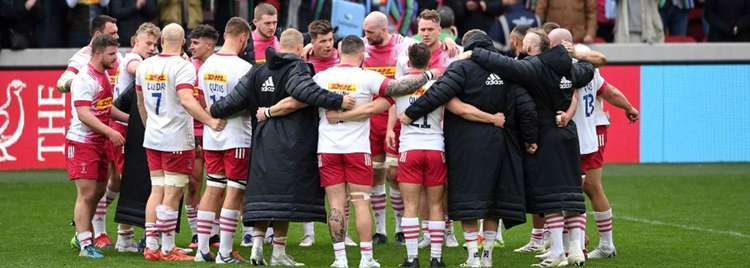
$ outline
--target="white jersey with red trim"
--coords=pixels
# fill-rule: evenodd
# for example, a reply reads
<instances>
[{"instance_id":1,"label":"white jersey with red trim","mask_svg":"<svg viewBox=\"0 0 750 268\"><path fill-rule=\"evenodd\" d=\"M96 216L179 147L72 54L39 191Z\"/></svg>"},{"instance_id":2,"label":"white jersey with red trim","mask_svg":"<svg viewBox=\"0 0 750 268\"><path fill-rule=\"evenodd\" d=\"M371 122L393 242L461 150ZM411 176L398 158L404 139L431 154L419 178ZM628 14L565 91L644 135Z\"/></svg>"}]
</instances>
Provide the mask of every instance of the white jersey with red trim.
<instances>
[{"instance_id":1,"label":"white jersey with red trim","mask_svg":"<svg viewBox=\"0 0 750 268\"><path fill-rule=\"evenodd\" d=\"M330 68L315 75L313 79L318 85L330 91L344 95L349 95L356 98L355 107L371 102L375 96L379 95L384 87L387 83L387 78L378 72L350 66L340 65ZM370 130L370 124L369 119L362 121L328 122L325 115L326 109L319 109L320 115L318 147L318 153L370 153L370 144L369 140Z\"/></svg>"},{"instance_id":2,"label":"white jersey with red trim","mask_svg":"<svg viewBox=\"0 0 750 268\"><path fill-rule=\"evenodd\" d=\"M428 114L421 118L416 119L409 125L401 124L399 140L399 151L403 152L411 150L433 150L444 151L444 140L442 124L444 113L444 106L440 106ZM395 98L395 103L398 114L403 114L411 104L415 102L420 97L426 93L435 80L430 80L418 90L411 94Z\"/></svg>"},{"instance_id":3,"label":"white jersey with red trim","mask_svg":"<svg viewBox=\"0 0 750 268\"><path fill-rule=\"evenodd\" d=\"M609 118L607 113L604 111L603 107L603 103L600 97L596 99L594 117L595 118L596 126L609 126L610 124ZM607 85L606 83L605 86Z\"/></svg>"},{"instance_id":4,"label":"white jersey with red trim","mask_svg":"<svg viewBox=\"0 0 750 268\"><path fill-rule=\"evenodd\" d=\"M595 108L597 97L603 90L606 83L604 79L600 74L598 69L595 69L594 78L584 87L579 90L579 98L576 112L574 115L573 120L576 124L580 149L580 154L589 154L598 151L598 139L596 133L596 122L595 117L597 112Z\"/></svg>"},{"instance_id":5,"label":"white jersey with red trim","mask_svg":"<svg viewBox=\"0 0 750 268\"><path fill-rule=\"evenodd\" d=\"M67 70L72 72L76 74L81 70L85 69L91 59L92 51L90 46L85 46L77 51L68 61ZM110 84L114 87L118 79L120 70L119 65L123 61L123 57L118 50L117 54L117 61L114 63L112 68L108 70Z\"/></svg>"},{"instance_id":6,"label":"white jersey with red trim","mask_svg":"<svg viewBox=\"0 0 750 268\"><path fill-rule=\"evenodd\" d=\"M181 104L177 91L182 90L193 90L196 74L193 64L176 55L169 55L161 54L161 55L148 58L141 63L136 73L136 90L142 91L145 108L147 112L147 119L143 147L150 149L167 152L185 151L194 149L195 143L193 125L193 119Z\"/></svg>"},{"instance_id":7,"label":"white jersey with red trim","mask_svg":"<svg viewBox=\"0 0 750 268\"><path fill-rule=\"evenodd\" d=\"M113 97L113 102L116 101L119 96L134 82L135 78L135 74L131 74L127 72L127 66L132 62L140 62L144 59L138 54L133 52L130 52L125 55L117 68L120 73L117 78L114 88ZM120 124L127 126L127 122L114 121Z\"/></svg>"},{"instance_id":8,"label":"white jersey with red trim","mask_svg":"<svg viewBox=\"0 0 750 268\"><path fill-rule=\"evenodd\" d=\"M209 106L225 97L234 90L235 86L244 75L251 69L252 65L233 54L227 54L215 53L206 60L201 67L198 76L198 85L202 90L207 105ZM203 137L203 149L208 150L226 150L234 148L247 148L251 146L252 130L250 113L243 112L227 119L226 127L221 131L216 131L210 128L204 128Z\"/></svg>"},{"instance_id":9,"label":"white jersey with red trim","mask_svg":"<svg viewBox=\"0 0 750 268\"><path fill-rule=\"evenodd\" d=\"M108 138L104 135L96 132L91 129L80 121L77 111L77 107L88 107L96 118L106 125L109 125L112 102L112 89L107 72L99 72L89 65L85 65L72 81L71 85L72 119L66 135L66 139L77 142L84 143L88 143L103 144Z\"/></svg>"}]
</instances>

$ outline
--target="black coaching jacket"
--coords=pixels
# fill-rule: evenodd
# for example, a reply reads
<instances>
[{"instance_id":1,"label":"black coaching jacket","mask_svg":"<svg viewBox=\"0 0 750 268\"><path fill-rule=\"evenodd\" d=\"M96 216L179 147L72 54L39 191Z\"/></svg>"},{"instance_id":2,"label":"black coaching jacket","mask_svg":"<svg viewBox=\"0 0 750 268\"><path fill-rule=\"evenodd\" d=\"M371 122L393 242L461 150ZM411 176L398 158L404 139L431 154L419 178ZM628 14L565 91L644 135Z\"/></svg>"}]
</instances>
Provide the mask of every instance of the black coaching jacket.
<instances>
[{"instance_id":1,"label":"black coaching jacket","mask_svg":"<svg viewBox=\"0 0 750 268\"><path fill-rule=\"evenodd\" d=\"M311 67L295 55L277 53L271 48L266 51L266 63L254 66L240 81L232 92L224 99L211 106L211 116L224 119L246 109L254 116L259 107L270 107L289 96L311 105L282 117L276 117L260 122L254 119L250 167L243 216L244 223L259 221L325 221L324 192L320 185L317 157L318 125L318 107L329 109L339 109L342 102L342 96L317 87L311 87L312 79Z\"/></svg>"}]
</instances>

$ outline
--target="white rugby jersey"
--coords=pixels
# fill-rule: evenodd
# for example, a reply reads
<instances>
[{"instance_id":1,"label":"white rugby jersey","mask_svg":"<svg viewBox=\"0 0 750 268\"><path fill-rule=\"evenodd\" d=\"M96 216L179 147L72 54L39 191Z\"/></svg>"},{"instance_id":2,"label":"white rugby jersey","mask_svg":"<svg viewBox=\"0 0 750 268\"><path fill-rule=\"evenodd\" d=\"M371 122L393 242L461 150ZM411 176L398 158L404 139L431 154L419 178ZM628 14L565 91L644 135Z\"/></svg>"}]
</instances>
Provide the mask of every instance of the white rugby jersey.
<instances>
[{"instance_id":1,"label":"white rugby jersey","mask_svg":"<svg viewBox=\"0 0 750 268\"><path fill-rule=\"evenodd\" d=\"M580 154L589 154L598 151L598 139L596 133L596 122L595 117L597 112L595 108L597 99L597 95L606 83L600 74L598 69L595 69L594 78L585 87L580 89L578 103L576 112L573 118L577 128L580 150Z\"/></svg>"},{"instance_id":2,"label":"white rugby jersey","mask_svg":"<svg viewBox=\"0 0 750 268\"><path fill-rule=\"evenodd\" d=\"M594 118L595 118L596 126L609 126L610 122L608 117L603 108L603 103L600 97L596 99ZM603 86L606 86L606 82L605 85Z\"/></svg>"},{"instance_id":3,"label":"white rugby jersey","mask_svg":"<svg viewBox=\"0 0 750 268\"><path fill-rule=\"evenodd\" d=\"M374 96L379 95L387 82L387 78L378 72L346 65L337 65L315 75L313 79L318 85L330 91L345 95L355 96L356 100L355 107L371 102ZM318 149L318 153L370 153L370 144L369 140L370 128L369 118L363 121L329 122L325 116L326 109L319 109L320 116Z\"/></svg>"},{"instance_id":4,"label":"white rugby jersey","mask_svg":"<svg viewBox=\"0 0 750 268\"><path fill-rule=\"evenodd\" d=\"M100 72L96 70L90 65L86 65L72 80L71 87L72 117L71 122L66 135L66 139L77 142L84 143L89 143L102 144L108 139L105 135L95 132L79 120L76 107L89 107L94 116L106 125L108 125L110 120L112 101L112 89L107 72Z\"/></svg>"},{"instance_id":5,"label":"white rugby jersey","mask_svg":"<svg viewBox=\"0 0 750 268\"><path fill-rule=\"evenodd\" d=\"M132 52L125 54L117 69L120 71L120 75L117 77L117 81L115 84L113 95L113 102L126 90L129 85L133 83L135 78L135 74L131 74L127 72L127 66L132 62L141 62L143 59L139 54ZM127 126L127 122L122 122L115 120L119 124Z\"/></svg>"},{"instance_id":6,"label":"white rugby jersey","mask_svg":"<svg viewBox=\"0 0 750 268\"><path fill-rule=\"evenodd\" d=\"M442 124L444 113L444 106L440 106L425 116L414 120L410 125L401 124L399 143L399 150L403 152L411 150L435 150L444 151L444 140ZM398 114L404 113L410 105L427 92L435 80L431 80L424 85L412 94L395 98L395 103Z\"/></svg>"},{"instance_id":7,"label":"white rugby jersey","mask_svg":"<svg viewBox=\"0 0 750 268\"><path fill-rule=\"evenodd\" d=\"M229 54L215 53L206 60L201 67L198 76L198 82L199 88L203 91L206 103L209 106L226 97L229 93L233 91L235 86L239 81L251 68L251 64L241 59L235 54ZM252 128L250 115L244 112L227 119L226 125L223 131L216 131L210 128L204 128L203 137L203 149L208 150L226 150L234 148L246 148L251 146Z\"/></svg>"},{"instance_id":8,"label":"white rugby jersey","mask_svg":"<svg viewBox=\"0 0 750 268\"><path fill-rule=\"evenodd\" d=\"M195 143L193 125L193 119L183 107L177 94L178 90L193 90L196 73L193 64L176 55L159 54L161 55L148 58L141 63L136 73L136 90L142 91L146 111L148 116L145 130L143 147L150 149L167 152L185 151L194 149Z\"/></svg>"},{"instance_id":9,"label":"white rugby jersey","mask_svg":"<svg viewBox=\"0 0 750 268\"><path fill-rule=\"evenodd\" d=\"M68 61L68 65L66 70L71 71L76 74L78 74L80 70L86 69L89 62L91 58L92 51L90 46L85 46L77 51ZM114 87L118 79L121 68L119 68L120 63L123 61L123 57L118 50L117 54L117 59L112 68L108 70L110 84Z\"/></svg>"}]
</instances>

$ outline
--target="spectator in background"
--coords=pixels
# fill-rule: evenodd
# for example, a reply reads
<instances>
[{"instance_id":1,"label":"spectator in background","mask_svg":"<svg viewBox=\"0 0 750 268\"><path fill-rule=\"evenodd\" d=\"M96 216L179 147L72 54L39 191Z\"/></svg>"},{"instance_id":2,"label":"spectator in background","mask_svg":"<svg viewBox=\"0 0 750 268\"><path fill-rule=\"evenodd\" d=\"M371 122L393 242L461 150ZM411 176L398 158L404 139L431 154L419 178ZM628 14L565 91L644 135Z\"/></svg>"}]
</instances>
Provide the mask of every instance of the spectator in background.
<instances>
[{"instance_id":1,"label":"spectator in background","mask_svg":"<svg viewBox=\"0 0 750 268\"><path fill-rule=\"evenodd\" d=\"M542 21L547 22L549 21L558 23L563 28L569 29L573 36L574 41L578 43L593 43L596 36L597 29L596 10L597 5L596 0L538 0L536 8L536 13Z\"/></svg>"},{"instance_id":2,"label":"spectator in background","mask_svg":"<svg viewBox=\"0 0 750 268\"><path fill-rule=\"evenodd\" d=\"M68 47L79 48L88 45L91 38L89 30L92 19L101 14L103 14L110 1L108 0L65 0L67 4L71 9L68 18Z\"/></svg>"},{"instance_id":3,"label":"spectator in background","mask_svg":"<svg viewBox=\"0 0 750 268\"><path fill-rule=\"evenodd\" d=\"M65 2L58 0L36 0L35 7L32 11L34 22L34 39L36 39L36 46L41 48L66 47L66 14L68 7Z\"/></svg>"},{"instance_id":4,"label":"spectator in background","mask_svg":"<svg viewBox=\"0 0 750 268\"><path fill-rule=\"evenodd\" d=\"M181 25L189 31L201 24L203 20L202 5L201 0L158 0L159 8L159 16L161 25L167 25L171 23L176 23Z\"/></svg>"},{"instance_id":5,"label":"spectator in background","mask_svg":"<svg viewBox=\"0 0 750 268\"><path fill-rule=\"evenodd\" d=\"M735 42L750 41L750 0L707 0L705 4L704 13L705 18L709 25L708 42Z\"/></svg>"},{"instance_id":6,"label":"spectator in background","mask_svg":"<svg viewBox=\"0 0 750 268\"><path fill-rule=\"evenodd\" d=\"M620 43L660 43L664 42L664 31L658 8L658 1L650 0L620 0L617 4L617 11L614 38L615 42Z\"/></svg>"},{"instance_id":7,"label":"spectator in background","mask_svg":"<svg viewBox=\"0 0 750 268\"><path fill-rule=\"evenodd\" d=\"M521 37L518 41L522 40L526 33L525 29L532 27L540 27L540 18L533 12L525 7L524 3L517 3L506 8L504 14L499 17L490 27L487 34L496 42L495 46L502 51L507 52L512 50L513 36L512 31L521 25L523 30L524 28L522 35L516 37Z\"/></svg>"},{"instance_id":8,"label":"spectator in background","mask_svg":"<svg viewBox=\"0 0 750 268\"><path fill-rule=\"evenodd\" d=\"M0 25L4 25L0 29L0 47L9 47L15 50L26 49L31 45L32 35L33 20L30 15L32 9L36 3L36 0L4 0L0 2Z\"/></svg>"},{"instance_id":9,"label":"spectator in background","mask_svg":"<svg viewBox=\"0 0 750 268\"><path fill-rule=\"evenodd\" d=\"M688 17L689 13L695 6L694 0L665 0L660 2L660 6L659 11L662 21L664 29L667 35L672 35L683 36L687 35L688 23Z\"/></svg>"},{"instance_id":10,"label":"spectator in background","mask_svg":"<svg viewBox=\"0 0 750 268\"><path fill-rule=\"evenodd\" d=\"M119 31L119 42L121 47L129 47L131 44L130 40L140 25L145 22L150 21L157 16L157 0L111 0L109 7L112 17L116 18Z\"/></svg>"},{"instance_id":11,"label":"spectator in background","mask_svg":"<svg viewBox=\"0 0 750 268\"><path fill-rule=\"evenodd\" d=\"M597 20L598 24L597 31L597 36L603 39L607 42L613 42L614 40L613 30L615 22L616 12L616 0L597 0Z\"/></svg>"},{"instance_id":12,"label":"spectator in background","mask_svg":"<svg viewBox=\"0 0 750 268\"><path fill-rule=\"evenodd\" d=\"M467 31L471 29L489 29L490 25L495 21L498 16L502 14L504 9L502 6L514 4L519 0L507 0L481 1L469 0L467 1L446 1L445 5L451 7L455 13L455 19L459 33L459 39Z\"/></svg>"}]
</instances>

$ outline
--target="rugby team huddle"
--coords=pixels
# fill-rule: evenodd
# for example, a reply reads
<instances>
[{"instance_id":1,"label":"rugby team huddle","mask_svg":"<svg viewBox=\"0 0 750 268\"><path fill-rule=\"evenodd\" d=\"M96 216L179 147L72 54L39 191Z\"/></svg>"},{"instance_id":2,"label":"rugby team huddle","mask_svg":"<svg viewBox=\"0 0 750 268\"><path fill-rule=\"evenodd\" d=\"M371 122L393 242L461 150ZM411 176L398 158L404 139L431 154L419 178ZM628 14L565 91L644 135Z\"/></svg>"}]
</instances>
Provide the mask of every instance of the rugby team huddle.
<instances>
[{"instance_id":1,"label":"rugby team huddle","mask_svg":"<svg viewBox=\"0 0 750 268\"><path fill-rule=\"evenodd\" d=\"M538 253L536 267L583 265L587 258L609 258L616 254L612 238L612 213L600 182L609 115L602 109L602 99L624 110L631 123L640 115L617 88L605 82L597 68L607 62L605 56L582 45L574 45L569 31L548 23L544 28L517 27L511 34L512 56L501 55L484 31L476 29L465 33L459 45L450 38L441 39L440 17L435 10L423 10L418 17L418 34L412 38L389 32L388 18L381 12L371 12L363 22L364 37L352 35L337 39L329 22L317 19L308 26L310 45L298 29L288 28L276 37L277 11L270 4L257 5L252 25L240 17L231 18L224 27L223 44L216 50L219 35L211 26L199 25L188 35L190 58L184 52L185 31L178 23L159 28L149 22L141 25L132 39L132 50L123 56L118 53L116 20L102 15L92 20L92 42L75 54L57 84L58 89L71 94L73 118L66 134L66 164L69 178L76 183L77 197L74 212L76 234L71 243L86 258L104 258L100 249L113 246L106 230L106 208L119 194L125 156L123 150L131 117L138 117L145 128L143 140L151 183L145 210L145 245L139 247L132 225L118 224L117 252L142 252L146 261L186 261L281 266L305 266L286 253L288 222L305 222L301 248L315 244L314 221L325 222L329 228L335 260L330 267L349 267L345 246L358 246L347 233L349 217L354 217L361 255L359 267L381 267L373 255L373 245L387 243L386 204L389 196L395 219L395 240L405 245L407 255L400 267L419 267L418 249L430 246L430 267L443 267L442 246L457 247L452 221L460 221L468 257L459 267L493 267L492 252L503 230L526 222L526 212L534 216L530 242L515 252ZM600 236L594 251L586 252L584 192L590 197ZM193 240L186 249L175 246L175 233L183 200ZM112 103L132 89L137 113L115 107ZM253 247L247 259L233 249L233 241L239 225L243 225L242 246ZM268 264L263 255L264 239L274 247Z\"/></svg>"}]
</instances>

